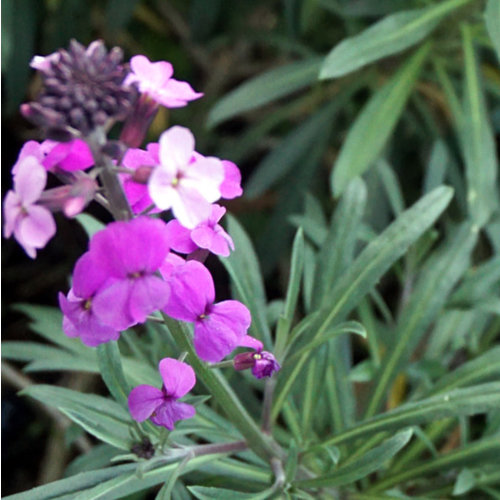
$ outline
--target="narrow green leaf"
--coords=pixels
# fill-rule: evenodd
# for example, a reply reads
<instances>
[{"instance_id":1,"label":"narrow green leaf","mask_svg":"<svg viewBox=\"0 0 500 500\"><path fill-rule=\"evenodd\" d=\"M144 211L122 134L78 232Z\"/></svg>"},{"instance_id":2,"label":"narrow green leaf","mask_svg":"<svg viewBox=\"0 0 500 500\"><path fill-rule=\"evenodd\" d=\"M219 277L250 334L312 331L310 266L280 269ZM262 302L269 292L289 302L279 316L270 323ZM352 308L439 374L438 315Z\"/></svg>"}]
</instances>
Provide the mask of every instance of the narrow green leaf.
<instances>
[{"instance_id":1,"label":"narrow green leaf","mask_svg":"<svg viewBox=\"0 0 500 500\"><path fill-rule=\"evenodd\" d=\"M442 186L434 190L404 212L381 234L370 243L357 258L347 272L340 277L330 293L328 298L309 328L311 335L311 340L322 335L327 328L335 322L339 322L356 306L378 281L383 275L436 220L450 202L453 192L450 188ZM284 384L277 390L272 413L276 418L308 356L304 354L297 362L293 370L283 383L280 378L278 384Z\"/></svg>"},{"instance_id":2,"label":"narrow green leaf","mask_svg":"<svg viewBox=\"0 0 500 500\"><path fill-rule=\"evenodd\" d=\"M70 494L76 494L80 491L128 472L135 470L137 464L125 464L117 466L105 468L82 473L37 487L22 493L12 495L3 498L10 500L45 500L57 498L63 495Z\"/></svg>"},{"instance_id":3,"label":"narrow green leaf","mask_svg":"<svg viewBox=\"0 0 500 500\"><path fill-rule=\"evenodd\" d=\"M211 110L208 117L207 126L213 127L220 123L241 113L255 108L286 96L307 86L315 81L323 58L310 58L302 61L291 63L264 73L244 83L222 98Z\"/></svg>"},{"instance_id":4,"label":"narrow green leaf","mask_svg":"<svg viewBox=\"0 0 500 500\"><path fill-rule=\"evenodd\" d=\"M444 142L440 139L437 139L433 145L425 175L423 193L427 193L444 182L446 170L449 160L449 155L448 150Z\"/></svg>"},{"instance_id":5,"label":"narrow green leaf","mask_svg":"<svg viewBox=\"0 0 500 500\"><path fill-rule=\"evenodd\" d=\"M468 468L464 468L457 477L453 490L453 495L456 496L461 495L471 490L475 486L476 482L475 476L473 472Z\"/></svg>"},{"instance_id":6,"label":"narrow green leaf","mask_svg":"<svg viewBox=\"0 0 500 500\"><path fill-rule=\"evenodd\" d=\"M404 428L449 417L456 417L466 415L480 414L497 408L500 403L500 382L492 382L462 389L458 389L442 394L403 405L398 408L359 423L354 427L336 435L309 449L308 453L317 450L323 446L336 445L359 438L372 436L383 431L389 431L393 432Z\"/></svg>"},{"instance_id":7,"label":"narrow green leaf","mask_svg":"<svg viewBox=\"0 0 500 500\"><path fill-rule=\"evenodd\" d=\"M258 493L249 493L221 488L198 486L188 486L188 490L194 495L194 497L200 500L254 500L265 500L275 493L275 488L271 488Z\"/></svg>"},{"instance_id":8,"label":"narrow green leaf","mask_svg":"<svg viewBox=\"0 0 500 500\"><path fill-rule=\"evenodd\" d=\"M331 486L338 486L346 484L351 484L384 467L388 460L392 459L408 442L412 436L412 430L408 429L397 434L359 458L353 463L339 468L334 472L313 478L294 482L297 486L316 488Z\"/></svg>"},{"instance_id":9,"label":"narrow green leaf","mask_svg":"<svg viewBox=\"0 0 500 500\"><path fill-rule=\"evenodd\" d=\"M283 351L287 343L287 339L296 309L303 271L304 259L304 238L302 229L300 227L295 237L292 248L292 252L290 274L283 314L279 319L276 333L275 354L279 360Z\"/></svg>"},{"instance_id":10,"label":"narrow green leaf","mask_svg":"<svg viewBox=\"0 0 500 500\"><path fill-rule=\"evenodd\" d=\"M394 216L398 216L405 209L402 190L397 177L393 169L385 159L380 159L377 163L377 173L378 173L384 188ZM439 185L443 183L440 181Z\"/></svg>"},{"instance_id":11,"label":"narrow green leaf","mask_svg":"<svg viewBox=\"0 0 500 500\"><path fill-rule=\"evenodd\" d=\"M251 199L259 196L274 185L297 166L302 159L303 152L316 143L318 135L325 129L329 127L333 117L339 106L335 100L319 111L314 113L309 119L302 123L285 136L277 147L273 149L259 164L245 186L245 196Z\"/></svg>"},{"instance_id":12,"label":"narrow green leaf","mask_svg":"<svg viewBox=\"0 0 500 500\"><path fill-rule=\"evenodd\" d=\"M396 485L404 484L407 481L417 477L422 479L428 475L434 475L438 472L444 470L448 470L473 464L475 466L484 463L496 464L500 451L500 437L481 439L462 448L460 448L434 459L428 459L424 462L407 468L402 472L388 476L371 488L370 493L380 492Z\"/></svg>"},{"instance_id":13,"label":"narrow green leaf","mask_svg":"<svg viewBox=\"0 0 500 500\"><path fill-rule=\"evenodd\" d=\"M101 375L108 389L117 402L127 407L128 396L130 389L124 375L122 365L119 347L117 341L111 341L97 346L97 358Z\"/></svg>"},{"instance_id":14,"label":"narrow green leaf","mask_svg":"<svg viewBox=\"0 0 500 500\"><path fill-rule=\"evenodd\" d=\"M380 89L374 94L358 116L349 132L332 171L331 186L333 193L337 196L343 192L350 180L360 175L369 168L378 157L390 136L403 110L430 49L430 45L426 44L418 50L398 72Z\"/></svg>"},{"instance_id":15,"label":"narrow green leaf","mask_svg":"<svg viewBox=\"0 0 500 500\"><path fill-rule=\"evenodd\" d=\"M59 387L47 385L33 385L21 391L21 395L27 395L36 399L43 403L60 410L72 420L79 424L88 432L105 442L122 449L129 450L131 446L129 428L131 421L129 413L112 400L91 394L86 394Z\"/></svg>"},{"instance_id":16,"label":"narrow green leaf","mask_svg":"<svg viewBox=\"0 0 500 500\"><path fill-rule=\"evenodd\" d=\"M488 0L486 7L485 14L485 21L488 33L495 49L497 54L498 59L500 60L500 0Z\"/></svg>"},{"instance_id":17,"label":"narrow green leaf","mask_svg":"<svg viewBox=\"0 0 500 500\"><path fill-rule=\"evenodd\" d=\"M265 313L266 307L266 299L261 270L252 243L243 228L234 217L228 214L227 219L228 231L233 239L235 245L235 249L229 257L219 259L229 273L231 280L240 299L249 309L252 315L252 324L250 328L250 334L262 340L266 346L271 346L271 336Z\"/></svg>"},{"instance_id":18,"label":"narrow green leaf","mask_svg":"<svg viewBox=\"0 0 500 500\"><path fill-rule=\"evenodd\" d=\"M397 53L410 47L422 40L433 31L445 15L471 0L450 0L428 8L405 11L390 15L353 37L345 39L328 54L320 70L320 79L326 79L340 77L386 56Z\"/></svg>"},{"instance_id":19,"label":"narrow green leaf","mask_svg":"<svg viewBox=\"0 0 500 500\"><path fill-rule=\"evenodd\" d=\"M498 205L498 163L493 133L489 120L484 96L481 86L479 69L475 54L471 29L467 24L462 29L465 71L464 108L464 117L461 129L461 140L466 168L467 190L467 201L473 221L481 227L486 223L495 209Z\"/></svg>"},{"instance_id":20,"label":"narrow green leaf","mask_svg":"<svg viewBox=\"0 0 500 500\"><path fill-rule=\"evenodd\" d=\"M315 292L312 303L317 307L328 298L328 293L332 288L338 278L349 266L354 256L354 250L358 235L358 228L363 216L366 204L367 194L366 186L362 179L356 178L350 182L342 196L332 218L328 232L322 243L318 258L318 263L314 283Z\"/></svg>"},{"instance_id":21,"label":"narrow green leaf","mask_svg":"<svg viewBox=\"0 0 500 500\"><path fill-rule=\"evenodd\" d=\"M468 267L471 253L478 238L477 228L468 223L464 223L447 245L431 259L426 268L422 273L409 302L402 313L393 346L380 366L375 386L372 392L372 397L366 411L366 416L371 416L377 411L388 392L389 385L394 379L402 367L408 360L411 353L444 304L452 289Z\"/></svg>"}]
</instances>

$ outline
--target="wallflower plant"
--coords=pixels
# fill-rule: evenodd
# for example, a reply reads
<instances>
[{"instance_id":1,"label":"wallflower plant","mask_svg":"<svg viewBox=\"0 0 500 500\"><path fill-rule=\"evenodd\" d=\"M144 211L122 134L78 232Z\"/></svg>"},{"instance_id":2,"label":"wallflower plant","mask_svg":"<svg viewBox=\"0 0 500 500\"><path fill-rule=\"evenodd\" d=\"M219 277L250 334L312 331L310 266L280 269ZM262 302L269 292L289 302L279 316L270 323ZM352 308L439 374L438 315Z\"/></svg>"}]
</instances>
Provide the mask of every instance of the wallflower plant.
<instances>
[{"instance_id":1,"label":"wallflower plant","mask_svg":"<svg viewBox=\"0 0 500 500\"><path fill-rule=\"evenodd\" d=\"M282 214L326 146L339 107L331 95L359 107L358 89L372 94L339 148L331 174L332 218L312 196L286 220L272 216L262 254L280 260L274 249L292 225L299 226L286 260L280 261L276 290L284 283L285 295L268 303L258 260L251 241L225 202L243 195L241 171L230 159L211 156L172 112L173 125L151 138L151 125L160 108L181 108L204 96L188 83L174 79L173 65L138 54L125 63L120 48L107 49L100 40L86 47L73 40L68 49L33 58L31 67L39 73L43 85L37 98L21 106L21 114L39 128L41 141L27 141L12 169L13 187L3 200L5 238L14 237L33 260L56 234L59 217L75 218L89 237L59 298L59 308L20 306L34 321L33 328L51 344L5 342L3 357L30 362L29 369L87 371L101 375L109 395L97 395L51 385L34 384L23 393L58 410L100 443L70 465L65 478L7 498L15 500L71 498L82 499L146 498L154 493L158 499L308 499L443 498L471 494L470 498L498 498L500 439L500 372L498 368L499 201L492 131L482 93L472 29L466 21L460 29L466 79L461 103L445 66L426 41L442 18L459 11L469 0L448 0L388 16L358 35L345 39L325 57L305 59L246 83L215 105L209 118L213 125L251 108L240 96L253 96L259 103L295 92L318 77L326 82L313 88L306 105L318 108L265 159L247 184L250 198L279 182L288 182L277 203ZM421 112L423 95L450 101L467 176L454 167L449 176L427 173L423 194L407 206L395 173L381 157L414 85L420 92L414 104ZM327 82L418 44L392 75ZM232 298L218 288L212 275L216 258L228 273ZM112 221L105 224L83 212L91 203L103 206ZM374 211L382 196L391 213L379 221ZM380 293L386 276L394 277L395 291ZM444 98L433 86L436 80L444 87ZM492 0L488 2L489 13L500 13ZM422 73L429 59L435 74ZM439 150L430 163L439 165ZM420 73L428 78L415 85Z\"/></svg>"}]
</instances>

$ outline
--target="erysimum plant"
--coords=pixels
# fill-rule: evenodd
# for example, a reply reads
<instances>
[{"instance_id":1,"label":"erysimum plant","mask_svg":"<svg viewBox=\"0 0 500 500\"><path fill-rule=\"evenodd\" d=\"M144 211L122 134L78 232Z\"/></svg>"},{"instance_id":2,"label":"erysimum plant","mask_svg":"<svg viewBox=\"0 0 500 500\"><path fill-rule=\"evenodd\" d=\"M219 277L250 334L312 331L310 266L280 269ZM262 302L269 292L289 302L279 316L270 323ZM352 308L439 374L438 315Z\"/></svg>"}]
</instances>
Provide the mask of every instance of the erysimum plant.
<instances>
[{"instance_id":1,"label":"erysimum plant","mask_svg":"<svg viewBox=\"0 0 500 500\"><path fill-rule=\"evenodd\" d=\"M96 395L51 385L30 385L22 393L53 407L100 442L69 465L65 478L9 497L23 499L112 499L155 494L157 499L374 498L446 498L452 495L498 496L500 441L500 387L497 338L500 271L498 227L497 163L473 44L474 30L465 22L461 34L467 82L461 104L439 58L433 62L450 101L467 169L465 199L461 200L464 183L456 171L450 188L439 173L439 141L431 159L435 169L427 175L422 195L410 206L382 153L417 78L432 52L426 40L441 21L467 4L466 0L449 1L397 13L338 44L326 58L302 61L286 71L245 83L246 88L267 88L252 105L237 105L245 88L234 91L212 109L212 124L302 87L316 77L326 80L343 76L385 56L420 45L369 101L348 133L332 170L331 189L337 201L331 217L312 196L306 199L305 213L295 213L291 220L298 227L292 244L284 296L268 303L258 260L250 239L235 218L227 215L222 201L242 195L240 170L233 162L197 152L193 132L178 124L162 132L155 142L144 145L146 134L160 106L175 109L203 96L187 83L175 80L172 64L136 55L125 65L119 48L107 50L99 40L85 47L73 41L68 49L33 58L32 65L41 75L44 87L36 100L21 106L22 114L44 131L45 142L27 141L12 169L13 188L4 199L4 236L15 238L32 259L56 233L55 211L76 219L86 230L90 241L75 264L70 287L59 294L59 310L22 304L19 308L33 319L33 329L51 344L4 342L3 357L28 363L31 370L83 370L101 374L109 395ZM285 157L293 167L291 153L326 144L325 130L337 108L334 100L301 125L263 163L249 183L250 197L281 180ZM373 182L365 174L375 163L393 213L385 226L375 231L370 204ZM234 299L218 300L206 257L217 254L230 277ZM102 205L115 220L106 225L82 212L91 201ZM380 292L379 283L390 276L397 284L396 298ZM489 1L488 15L500 14L497 2ZM49 175L62 183L57 187L45 188ZM341 12L337 2L322 2ZM495 44L499 33L489 27Z\"/></svg>"}]
</instances>

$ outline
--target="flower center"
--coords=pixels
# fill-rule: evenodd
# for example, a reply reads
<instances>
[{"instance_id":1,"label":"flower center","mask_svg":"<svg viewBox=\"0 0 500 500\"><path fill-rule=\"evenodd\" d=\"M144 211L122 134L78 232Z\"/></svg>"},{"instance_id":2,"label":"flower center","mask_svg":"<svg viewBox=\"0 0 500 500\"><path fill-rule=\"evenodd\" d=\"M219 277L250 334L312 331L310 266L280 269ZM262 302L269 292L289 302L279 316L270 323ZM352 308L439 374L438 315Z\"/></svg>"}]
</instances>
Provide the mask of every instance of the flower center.
<instances>
[{"instance_id":1,"label":"flower center","mask_svg":"<svg viewBox=\"0 0 500 500\"><path fill-rule=\"evenodd\" d=\"M86 311L90 310L92 303L92 302L91 298L88 298L84 303L83 307L85 311Z\"/></svg>"}]
</instances>

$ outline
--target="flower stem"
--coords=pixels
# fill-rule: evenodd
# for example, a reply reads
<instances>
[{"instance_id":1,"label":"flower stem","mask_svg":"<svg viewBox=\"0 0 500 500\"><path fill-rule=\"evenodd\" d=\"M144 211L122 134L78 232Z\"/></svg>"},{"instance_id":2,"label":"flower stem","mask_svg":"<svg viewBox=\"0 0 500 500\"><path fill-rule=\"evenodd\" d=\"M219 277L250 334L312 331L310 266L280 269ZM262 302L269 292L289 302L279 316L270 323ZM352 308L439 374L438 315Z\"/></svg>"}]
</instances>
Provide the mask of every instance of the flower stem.
<instances>
[{"instance_id":1,"label":"flower stem","mask_svg":"<svg viewBox=\"0 0 500 500\"><path fill-rule=\"evenodd\" d=\"M198 358L191 343L188 332L184 325L173 319L163 315L166 324L179 348L188 352L189 361L196 373L198 378L208 389L214 398L219 404L229 419L238 429L244 437L249 447L259 456L269 461L274 457L282 458L284 452L273 439L262 432L243 406L225 379L216 371L212 369Z\"/></svg>"}]
</instances>

